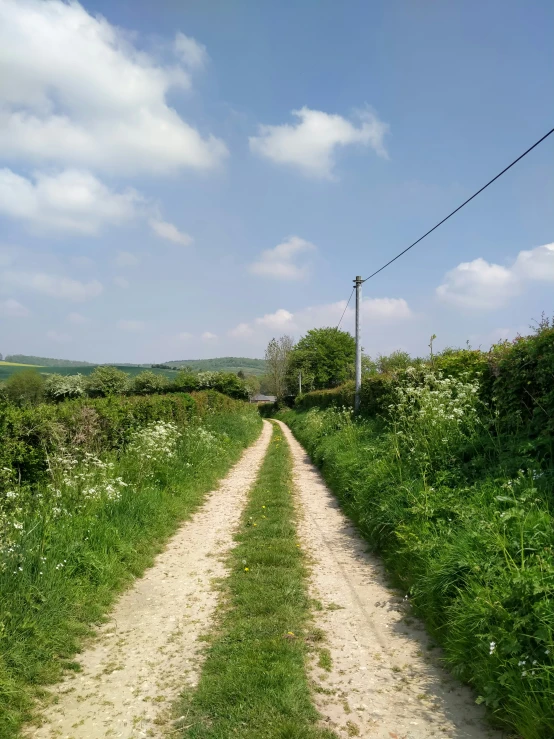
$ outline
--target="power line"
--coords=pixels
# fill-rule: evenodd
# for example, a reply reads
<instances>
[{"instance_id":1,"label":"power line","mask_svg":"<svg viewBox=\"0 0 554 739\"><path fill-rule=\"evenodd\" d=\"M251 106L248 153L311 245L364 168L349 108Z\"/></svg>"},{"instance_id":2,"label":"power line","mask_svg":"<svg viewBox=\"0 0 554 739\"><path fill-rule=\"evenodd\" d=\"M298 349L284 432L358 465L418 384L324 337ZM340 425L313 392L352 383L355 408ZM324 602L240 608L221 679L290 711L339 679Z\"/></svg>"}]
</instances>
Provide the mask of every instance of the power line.
<instances>
[{"instance_id":1,"label":"power line","mask_svg":"<svg viewBox=\"0 0 554 739\"><path fill-rule=\"evenodd\" d=\"M344 310L340 319L336 327L336 330L338 330L343 319L354 292L355 288L353 288Z\"/></svg>"},{"instance_id":2,"label":"power line","mask_svg":"<svg viewBox=\"0 0 554 739\"><path fill-rule=\"evenodd\" d=\"M430 234L476 197L534 149L554 132L553 128L506 167L498 174L448 215L422 236L384 265L362 281L365 282L372 278L394 262L419 243Z\"/></svg>"}]
</instances>

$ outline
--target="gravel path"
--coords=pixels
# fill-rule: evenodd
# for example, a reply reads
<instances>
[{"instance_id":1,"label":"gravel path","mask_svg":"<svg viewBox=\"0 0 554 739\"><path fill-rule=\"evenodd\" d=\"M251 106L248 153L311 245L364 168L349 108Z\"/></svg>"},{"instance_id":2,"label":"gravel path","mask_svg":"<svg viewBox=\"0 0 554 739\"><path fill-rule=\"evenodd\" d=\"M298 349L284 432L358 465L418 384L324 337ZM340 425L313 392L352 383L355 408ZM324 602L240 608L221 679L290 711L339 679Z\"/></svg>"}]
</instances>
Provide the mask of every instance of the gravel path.
<instances>
[{"instance_id":1,"label":"gravel path","mask_svg":"<svg viewBox=\"0 0 554 739\"><path fill-rule=\"evenodd\" d=\"M286 426L281 424L292 451L294 463L294 476L300 507L299 536L312 562L311 595L322 603L323 610L316 612L316 625L324 631L332 661L331 671L327 672L318 666L316 657L312 660L311 675L315 685L314 700L327 725L341 737L358 736L377 739L422 739L435 738L468 739L501 738L502 734L487 728L483 719L484 713L471 692L452 678L438 664L438 649L430 650L428 638L420 624L410 617L404 600L385 585L384 571L378 560L367 553L367 546L341 511L336 501L303 449Z\"/></svg>"},{"instance_id":2,"label":"gravel path","mask_svg":"<svg viewBox=\"0 0 554 739\"><path fill-rule=\"evenodd\" d=\"M197 639L209 627L219 594L212 587L212 580L226 575L223 560L233 545L233 535L246 501L247 493L258 473L271 437L271 425L266 420L259 440L245 452L240 460L192 518L185 523L171 539L152 567L119 600L108 622L99 629L98 637L88 649L80 655L81 672L71 674L55 691L58 702L44 710L41 728L28 727L25 736L43 739L53 737L81 739L162 737L167 726L171 704L186 684L195 685L199 675L201 642Z\"/></svg>"}]
</instances>

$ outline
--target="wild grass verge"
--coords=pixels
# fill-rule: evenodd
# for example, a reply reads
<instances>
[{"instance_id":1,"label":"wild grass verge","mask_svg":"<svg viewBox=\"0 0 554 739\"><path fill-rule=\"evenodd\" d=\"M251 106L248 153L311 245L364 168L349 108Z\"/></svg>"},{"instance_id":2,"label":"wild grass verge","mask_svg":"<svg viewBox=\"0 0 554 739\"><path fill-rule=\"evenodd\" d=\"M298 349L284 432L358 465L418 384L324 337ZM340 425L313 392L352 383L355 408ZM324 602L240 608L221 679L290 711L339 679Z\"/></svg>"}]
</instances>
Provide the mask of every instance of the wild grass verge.
<instances>
[{"instance_id":1,"label":"wild grass verge","mask_svg":"<svg viewBox=\"0 0 554 739\"><path fill-rule=\"evenodd\" d=\"M63 445L48 452L48 473L37 485L12 487L0 502L0 722L0 738L16 737L23 722L32 718L34 699L44 691L44 686L60 679L64 669L79 669L75 657L94 624L100 622L118 593L145 569L182 520L190 516L206 494L259 433L261 422L257 412L245 404L225 399L217 408L217 399L211 398L212 407L179 422L163 420L150 421L132 431L123 449L94 453Z\"/></svg>"},{"instance_id":2,"label":"wild grass verge","mask_svg":"<svg viewBox=\"0 0 554 739\"><path fill-rule=\"evenodd\" d=\"M225 598L219 626L210 644L197 689L185 695L179 709L184 727L179 734L190 739L226 739L235 736L245 739L331 739L335 735L317 727L318 715L312 704L305 669L305 660L309 642L309 620L310 604L305 587L306 570L296 535L292 493L290 452L280 429L275 427L267 456L251 493L237 538L238 544L229 557L231 573L223 585Z\"/></svg>"},{"instance_id":3,"label":"wild grass verge","mask_svg":"<svg viewBox=\"0 0 554 739\"><path fill-rule=\"evenodd\" d=\"M554 473L547 461L530 460L525 447L519 456L512 438L504 438L482 423L475 411L477 399L473 383L430 377L425 384L399 389L390 407L390 422L354 418L350 408L313 409L307 412L286 411L279 414L310 454L349 516L354 520L374 550L380 554L397 583L408 593L412 606L444 649L446 664L455 675L475 687L477 702L486 704L491 720L523 739L554 738L554 527L551 510Z\"/></svg>"}]
</instances>

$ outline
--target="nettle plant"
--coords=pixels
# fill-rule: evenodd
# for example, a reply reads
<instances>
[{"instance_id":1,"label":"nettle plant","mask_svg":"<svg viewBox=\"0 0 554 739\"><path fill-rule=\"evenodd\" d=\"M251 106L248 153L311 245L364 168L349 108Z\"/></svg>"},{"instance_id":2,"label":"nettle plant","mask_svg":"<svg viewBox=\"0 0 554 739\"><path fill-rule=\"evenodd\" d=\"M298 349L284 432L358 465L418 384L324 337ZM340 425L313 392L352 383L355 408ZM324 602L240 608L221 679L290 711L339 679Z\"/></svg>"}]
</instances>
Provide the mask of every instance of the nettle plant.
<instances>
[{"instance_id":1,"label":"nettle plant","mask_svg":"<svg viewBox=\"0 0 554 739\"><path fill-rule=\"evenodd\" d=\"M416 368L408 368L407 373L413 380L395 388L396 402L389 405L389 422L393 433L397 454L406 461L406 457L420 469L424 476L429 471L448 464L457 448L475 437L478 429L482 427L481 415L484 407L478 396L479 382L466 376L460 378L446 377L426 370L423 375Z\"/></svg>"}]
</instances>

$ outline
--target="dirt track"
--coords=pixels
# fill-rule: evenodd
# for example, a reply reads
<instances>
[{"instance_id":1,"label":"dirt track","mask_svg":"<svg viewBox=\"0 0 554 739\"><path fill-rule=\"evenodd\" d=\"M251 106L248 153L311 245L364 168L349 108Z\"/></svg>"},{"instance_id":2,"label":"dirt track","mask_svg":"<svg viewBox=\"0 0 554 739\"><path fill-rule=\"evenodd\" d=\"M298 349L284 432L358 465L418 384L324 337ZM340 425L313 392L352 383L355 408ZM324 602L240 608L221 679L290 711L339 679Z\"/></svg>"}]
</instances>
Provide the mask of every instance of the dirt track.
<instances>
[{"instance_id":1,"label":"dirt track","mask_svg":"<svg viewBox=\"0 0 554 739\"><path fill-rule=\"evenodd\" d=\"M59 702L44 711L44 723L39 729L29 727L25 736L43 739L54 737L81 739L163 737L171 703L188 683L194 685L198 679L200 643L197 638L208 629L217 600L217 593L212 587L212 579L226 575L223 559L232 546L232 537L245 503L248 490L256 478L271 437L271 425L266 421L259 440L246 451L217 489L171 539L152 567L120 598L108 622L99 630L98 637L89 648L78 657L83 671L70 675L55 692Z\"/></svg>"},{"instance_id":2,"label":"dirt track","mask_svg":"<svg viewBox=\"0 0 554 739\"><path fill-rule=\"evenodd\" d=\"M408 609L404 600L385 585L384 571L378 560L367 553L367 547L343 513L306 453L285 425L281 424L292 451L294 462L294 476L300 508L299 536L312 562L311 596L323 603L323 611L316 611L316 625L325 632L332 661L331 672L319 668L315 658L311 666L311 675L316 685L314 700L327 725L341 737L358 736L379 739L426 739L430 737L456 739L499 739L503 734L490 730L484 723L482 709L476 705L473 694L448 675L438 664L437 650L429 651L429 640L421 626L408 616Z\"/></svg>"}]
</instances>

